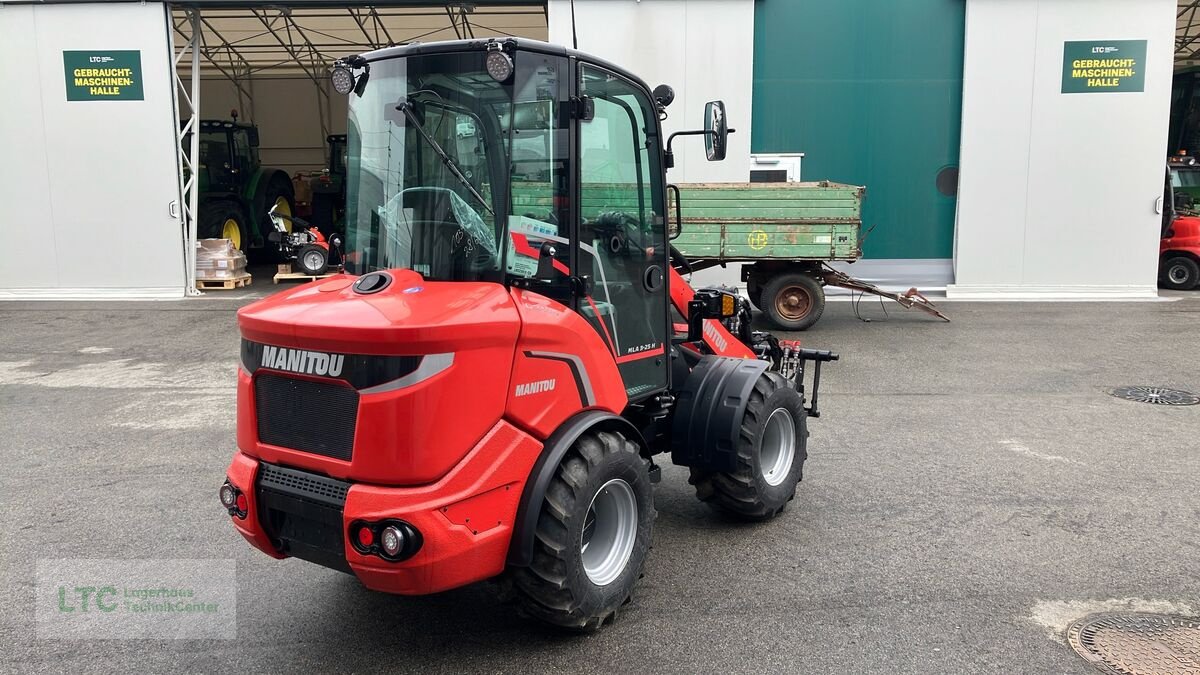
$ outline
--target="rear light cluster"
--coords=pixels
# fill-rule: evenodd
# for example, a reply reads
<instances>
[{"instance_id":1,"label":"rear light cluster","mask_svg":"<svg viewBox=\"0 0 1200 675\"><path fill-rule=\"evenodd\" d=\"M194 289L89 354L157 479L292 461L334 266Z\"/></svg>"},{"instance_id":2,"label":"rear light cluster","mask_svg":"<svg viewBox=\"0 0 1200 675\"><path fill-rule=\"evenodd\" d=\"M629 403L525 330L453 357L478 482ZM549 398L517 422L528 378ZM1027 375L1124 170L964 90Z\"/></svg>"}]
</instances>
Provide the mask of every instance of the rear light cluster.
<instances>
[{"instance_id":1,"label":"rear light cluster","mask_svg":"<svg viewBox=\"0 0 1200 675\"><path fill-rule=\"evenodd\" d=\"M418 530L408 523L398 520L387 520L378 522L356 521L351 523L349 531L351 544L356 551L364 555L374 555L391 562L398 562L412 557L422 546L423 538Z\"/></svg>"},{"instance_id":2,"label":"rear light cluster","mask_svg":"<svg viewBox=\"0 0 1200 675\"><path fill-rule=\"evenodd\" d=\"M227 480L221 487L219 491L219 497L222 504L227 510L230 516L234 516L240 519L245 519L247 515L248 503L248 499L245 494L235 487Z\"/></svg>"}]
</instances>

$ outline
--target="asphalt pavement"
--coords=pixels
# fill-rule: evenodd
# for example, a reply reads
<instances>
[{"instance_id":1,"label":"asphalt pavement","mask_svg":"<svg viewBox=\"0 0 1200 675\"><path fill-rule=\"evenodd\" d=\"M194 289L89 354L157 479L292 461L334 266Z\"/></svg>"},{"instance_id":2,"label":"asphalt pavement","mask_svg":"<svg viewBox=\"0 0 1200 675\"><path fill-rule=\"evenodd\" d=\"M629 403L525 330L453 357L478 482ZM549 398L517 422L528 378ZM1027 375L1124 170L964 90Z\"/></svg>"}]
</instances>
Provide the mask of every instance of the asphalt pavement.
<instances>
[{"instance_id":1,"label":"asphalt pavement","mask_svg":"<svg viewBox=\"0 0 1200 675\"><path fill-rule=\"evenodd\" d=\"M824 369L820 419L811 421L810 457L797 498L780 518L750 526L723 518L695 499L683 469L666 465L655 496L659 517L644 580L615 624L592 636L564 635L517 618L488 583L429 597L395 597L364 590L352 577L296 560L275 561L250 548L231 527L215 496L234 447L235 308L248 300L214 294L176 303L0 303L0 495L0 578L8 603L0 615L0 670L7 672L488 672L1095 673L1064 645L1060 634L1072 620L1090 611L1121 606L1200 615L1200 407L1156 406L1116 399L1107 390L1124 385L1160 385L1200 392L1200 293L1174 295L1174 301L1135 303L945 303L949 325L902 308L863 301L860 322L849 302L831 302L814 330L798 335L809 347L839 350L843 360ZM38 562L83 558L236 560L236 639L76 640L39 635L33 598Z\"/></svg>"}]
</instances>

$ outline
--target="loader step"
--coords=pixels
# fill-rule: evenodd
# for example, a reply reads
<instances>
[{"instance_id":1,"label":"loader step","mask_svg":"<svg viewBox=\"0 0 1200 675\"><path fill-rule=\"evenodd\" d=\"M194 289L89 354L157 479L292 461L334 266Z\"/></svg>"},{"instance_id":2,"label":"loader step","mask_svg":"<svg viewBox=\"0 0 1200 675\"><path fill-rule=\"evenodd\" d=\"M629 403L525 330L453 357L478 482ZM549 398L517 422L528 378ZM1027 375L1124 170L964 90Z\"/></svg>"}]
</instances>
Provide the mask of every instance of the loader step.
<instances>
[{"instance_id":1,"label":"loader step","mask_svg":"<svg viewBox=\"0 0 1200 675\"><path fill-rule=\"evenodd\" d=\"M201 290L228 290L245 287L251 285L253 277L249 274L244 274L236 277L225 279L211 279L207 280L201 279L196 279L196 287Z\"/></svg>"}]
</instances>

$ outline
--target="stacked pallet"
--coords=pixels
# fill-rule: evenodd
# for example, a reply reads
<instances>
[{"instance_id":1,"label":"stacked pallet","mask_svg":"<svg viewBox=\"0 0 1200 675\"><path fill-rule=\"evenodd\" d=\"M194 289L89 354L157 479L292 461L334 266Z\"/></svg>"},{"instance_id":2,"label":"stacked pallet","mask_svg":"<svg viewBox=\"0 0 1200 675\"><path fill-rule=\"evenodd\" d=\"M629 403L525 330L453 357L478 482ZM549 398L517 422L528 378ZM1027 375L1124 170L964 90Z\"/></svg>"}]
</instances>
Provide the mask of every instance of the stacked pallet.
<instances>
[{"instance_id":1,"label":"stacked pallet","mask_svg":"<svg viewBox=\"0 0 1200 675\"><path fill-rule=\"evenodd\" d=\"M251 277L246 271L246 258L243 252L234 248L231 241L227 239L202 239L197 241L196 256L196 277L197 287L203 289L229 289L242 287L250 284Z\"/></svg>"}]
</instances>

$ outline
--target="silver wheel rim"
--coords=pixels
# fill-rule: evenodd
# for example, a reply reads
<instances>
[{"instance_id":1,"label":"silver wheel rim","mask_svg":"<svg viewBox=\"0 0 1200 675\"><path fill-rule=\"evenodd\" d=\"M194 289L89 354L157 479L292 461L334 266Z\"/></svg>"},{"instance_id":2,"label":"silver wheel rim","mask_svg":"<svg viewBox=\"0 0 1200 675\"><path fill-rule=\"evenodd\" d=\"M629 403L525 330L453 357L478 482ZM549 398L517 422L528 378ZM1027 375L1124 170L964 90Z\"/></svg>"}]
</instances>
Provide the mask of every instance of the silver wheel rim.
<instances>
[{"instance_id":1,"label":"silver wheel rim","mask_svg":"<svg viewBox=\"0 0 1200 675\"><path fill-rule=\"evenodd\" d=\"M1185 269L1183 265L1176 265L1169 268L1168 276L1171 281L1176 284L1182 284L1187 280L1188 274L1187 270Z\"/></svg>"},{"instance_id":2,"label":"silver wheel rim","mask_svg":"<svg viewBox=\"0 0 1200 675\"><path fill-rule=\"evenodd\" d=\"M311 271L317 270L321 264L322 260L322 256L315 251L310 251L305 256L304 260L306 268Z\"/></svg>"},{"instance_id":3,"label":"silver wheel rim","mask_svg":"<svg viewBox=\"0 0 1200 675\"><path fill-rule=\"evenodd\" d=\"M795 423L790 412L784 408L778 408L768 417L759 449L759 463L761 475L767 484L773 486L780 485L787 477L794 459L796 439Z\"/></svg>"},{"instance_id":4,"label":"silver wheel rim","mask_svg":"<svg viewBox=\"0 0 1200 675\"><path fill-rule=\"evenodd\" d=\"M604 586L614 581L624 570L631 556L637 535L638 509L632 487L623 479L612 479L603 485L594 496L588 509L581 538L581 557L585 573L591 582L598 586Z\"/></svg>"}]
</instances>

